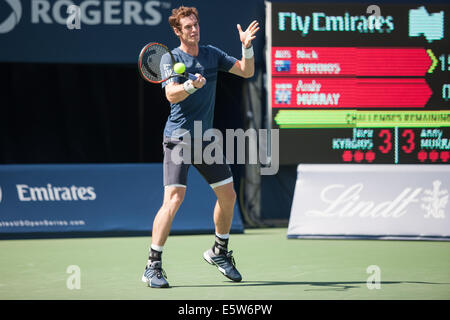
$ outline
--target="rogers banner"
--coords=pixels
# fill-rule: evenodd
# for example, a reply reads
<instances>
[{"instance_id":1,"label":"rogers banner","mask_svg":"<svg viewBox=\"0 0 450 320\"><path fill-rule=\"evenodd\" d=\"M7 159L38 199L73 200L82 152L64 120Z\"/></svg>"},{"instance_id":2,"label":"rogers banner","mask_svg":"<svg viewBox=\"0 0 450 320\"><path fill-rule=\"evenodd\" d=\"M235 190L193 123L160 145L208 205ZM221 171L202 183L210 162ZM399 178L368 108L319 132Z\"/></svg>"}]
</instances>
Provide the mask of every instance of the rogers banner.
<instances>
[{"instance_id":1,"label":"rogers banner","mask_svg":"<svg viewBox=\"0 0 450 320\"><path fill-rule=\"evenodd\" d=\"M297 170L297 179L287 234L288 238L370 238L393 239L421 239L450 240L450 207L448 203L450 188L450 170L449 166L429 165L425 166L413 165L326 165L300 164Z\"/></svg>"},{"instance_id":2,"label":"rogers banner","mask_svg":"<svg viewBox=\"0 0 450 320\"><path fill-rule=\"evenodd\" d=\"M152 0L1 0L0 5L0 62L86 63L136 63L141 49L149 42L160 42L172 49L180 44L167 20L173 9L182 6L194 6L199 10L201 31L201 44L210 44L218 47L239 59L241 55L241 46L236 25L248 26L253 19L259 19L261 26L264 18L264 0L243 1L233 0L212 3L207 1ZM264 37L259 35L254 41L256 61L262 61ZM217 14L228 11L233 14Z\"/></svg>"}]
</instances>

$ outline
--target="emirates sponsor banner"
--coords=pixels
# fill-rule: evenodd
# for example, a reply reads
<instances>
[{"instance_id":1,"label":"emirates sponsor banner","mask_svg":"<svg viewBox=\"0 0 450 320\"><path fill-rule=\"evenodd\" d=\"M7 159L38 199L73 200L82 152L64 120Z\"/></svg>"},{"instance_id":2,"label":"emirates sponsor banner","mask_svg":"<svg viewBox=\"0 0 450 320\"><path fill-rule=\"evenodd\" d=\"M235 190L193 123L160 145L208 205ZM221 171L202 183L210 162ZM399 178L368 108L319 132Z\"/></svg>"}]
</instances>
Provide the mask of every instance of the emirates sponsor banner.
<instances>
[{"instance_id":1,"label":"emirates sponsor banner","mask_svg":"<svg viewBox=\"0 0 450 320\"><path fill-rule=\"evenodd\" d=\"M288 229L288 238L370 238L393 239L425 239L450 240L450 209L448 203L450 184L450 166L440 165L429 165L425 166L415 165L319 165L299 164L297 171L297 178Z\"/></svg>"},{"instance_id":2,"label":"emirates sponsor banner","mask_svg":"<svg viewBox=\"0 0 450 320\"><path fill-rule=\"evenodd\" d=\"M164 196L163 177L163 163L153 163L151 164L97 164L49 165L0 165L0 239L22 237L58 236L62 237L76 235L150 235L154 218L160 207ZM171 233L214 233L213 210L217 199L212 189L195 168L190 168L188 178L188 193L179 210L171 228ZM244 227L236 204L231 228L232 232L242 233Z\"/></svg>"}]
</instances>

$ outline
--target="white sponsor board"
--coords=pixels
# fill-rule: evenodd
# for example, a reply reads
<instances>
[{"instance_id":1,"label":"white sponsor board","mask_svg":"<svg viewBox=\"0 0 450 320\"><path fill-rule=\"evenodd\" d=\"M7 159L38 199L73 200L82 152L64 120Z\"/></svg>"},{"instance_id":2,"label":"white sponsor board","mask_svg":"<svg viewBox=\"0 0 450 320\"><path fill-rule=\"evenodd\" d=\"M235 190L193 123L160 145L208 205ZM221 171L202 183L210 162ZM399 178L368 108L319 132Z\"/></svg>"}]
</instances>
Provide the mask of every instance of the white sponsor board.
<instances>
[{"instance_id":1,"label":"white sponsor board","mask_svg":"<svg viewBox=\"0 0 450 320\"><path fill-rule=\"evenodd\" d=\"M418 239L450 240L450 206L448 202L450 191L450 165L316 165L300 164L297 169L297 178L288 229L288 238L351 238Z\"/></svg>"}]
</instances>

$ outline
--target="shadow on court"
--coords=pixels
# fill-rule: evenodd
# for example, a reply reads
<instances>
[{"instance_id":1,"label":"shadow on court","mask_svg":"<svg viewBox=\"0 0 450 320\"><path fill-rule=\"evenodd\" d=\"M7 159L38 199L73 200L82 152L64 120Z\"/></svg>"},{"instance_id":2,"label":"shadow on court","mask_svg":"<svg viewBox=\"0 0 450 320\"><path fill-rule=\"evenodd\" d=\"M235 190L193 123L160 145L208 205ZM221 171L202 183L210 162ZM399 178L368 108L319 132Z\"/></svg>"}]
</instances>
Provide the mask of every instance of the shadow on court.
<instances>
[{"instance_id":1,"label":"shadow on court","mask_svg":"<svg viewBox=\"0 0 450 320\"><path fill-rule=\"evenodd\" d=\"M307 289L304 291L321 290L343 291L355 288L367 287L367 281L347 281L325 282L308 282L286 281L243 281L239 283L234 283L228 280L227 284L216 284L194 285L171 286L171 288L203 288L226 287L247 287L270 286L307 286L318 287L316 288ZM385 285L408 284L442 285L449 285L450 283L422 282L423 281L380 281L381 286Z\"/></svg>"}]
</instances>

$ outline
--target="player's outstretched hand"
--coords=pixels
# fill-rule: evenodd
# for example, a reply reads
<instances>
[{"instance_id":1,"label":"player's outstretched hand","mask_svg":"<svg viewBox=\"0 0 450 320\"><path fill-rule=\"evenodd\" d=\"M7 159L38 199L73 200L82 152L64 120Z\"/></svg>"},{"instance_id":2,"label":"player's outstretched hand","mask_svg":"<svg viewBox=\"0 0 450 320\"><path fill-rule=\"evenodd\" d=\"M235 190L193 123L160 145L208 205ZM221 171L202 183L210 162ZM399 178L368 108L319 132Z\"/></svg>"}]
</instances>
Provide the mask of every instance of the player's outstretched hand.
<instances>
[{"instance_id":1,"label":"player's outstretched hand","mask_svg":"<svg viewBox=\"0 0 450 320\"><path fill-rule=\"evenodd\" d=\"M249 48L251 45L251 41L256 38L255 34L260 28L257 26L259 25L257 21L255 20L254 20L245 31L243 31L240 24L237 24L237 28L239 32L240 40L245 48Z\"/></svg>"}]
</instances>

